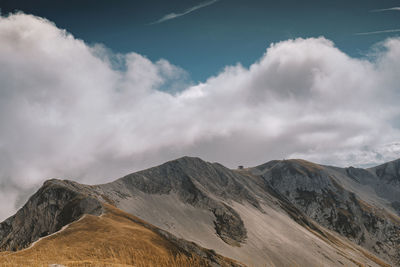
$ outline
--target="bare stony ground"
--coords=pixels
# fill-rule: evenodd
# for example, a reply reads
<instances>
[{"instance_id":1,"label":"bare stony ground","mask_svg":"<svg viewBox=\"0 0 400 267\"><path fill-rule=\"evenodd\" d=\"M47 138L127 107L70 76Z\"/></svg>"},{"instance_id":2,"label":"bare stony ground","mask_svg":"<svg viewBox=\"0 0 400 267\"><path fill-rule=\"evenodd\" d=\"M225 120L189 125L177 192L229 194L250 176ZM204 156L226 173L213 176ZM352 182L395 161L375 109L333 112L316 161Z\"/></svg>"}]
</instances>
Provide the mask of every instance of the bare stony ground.
<instances>
[{"instance_id":1,"label":"bare stony ground","mask_svg":"<svg viewBox=\"0 0 400 267\"><path fill-rule=\"evenodd\" d=\"M257 167L239 170L231 170L217 163L209 163L198 158L184 157L156 167L128 175L108 184L89 186L66 180L48 180L17 214L0 224L0 245L1 249L16 250L26 247L41 237L51 234L86 214L100 215L105 202L142 219L160 229L160 233L171 239L182 239L196 243L200 247L211 249L222 255L253 266L400 266L400 221L399 217L400 195L399 160L370 169L340 168L320 165L301 160L272 161Z\"/></svg>"}]
</instances>

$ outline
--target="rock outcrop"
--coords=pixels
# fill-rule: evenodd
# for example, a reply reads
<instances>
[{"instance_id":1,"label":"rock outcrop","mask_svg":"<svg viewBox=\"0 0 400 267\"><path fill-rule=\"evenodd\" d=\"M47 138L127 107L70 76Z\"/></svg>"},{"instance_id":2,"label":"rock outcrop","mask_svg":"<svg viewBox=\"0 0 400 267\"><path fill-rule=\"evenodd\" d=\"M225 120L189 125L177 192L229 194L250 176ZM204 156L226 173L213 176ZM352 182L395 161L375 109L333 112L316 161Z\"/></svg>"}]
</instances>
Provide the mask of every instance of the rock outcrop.
<instances>
[{"instance_id":1,"label":"rock outcrop","mask_svg":"<svg viewBox=\"0 0 400 267\"><path fill-rule=\"evenodd\" d=\"M336 172L329 168L302 160L286 160L282 161L276 161L256 167L253 172L260 175L276 190L281 194L282 198L286 198L309 217L321 225L336 232L399 266L400 263L400 218L381 207L377 207L368 203L351 191L345 189L342 183L344 178ZM382 176L375 177L370 171L361 169L349 168L341 171L347 174L349 179L353 179L358 183L363 180L374 180L375 184L380 180L384 179L385 183L395 181L397 172L396 168L390 167L390 172L385 172L386 167L379 167L376 172Z\"/></svg>"},{"instance_id":2,"label":"rock outcrop","mask_svg":"<svg viewBox=\"0 0 400 267\"><path fill-rule=\"evenodd\" d=\"M24 248L40 238L51 234L58 231L64 226L78 219L85 214L100 215L103 210L102 204L97 198L91 197L72 187L62 181L53 179L46 181L43 186L39 189L17 213L0 224L0 250L15 250Z\"/></svg>"},{"instance_id":3,"label":"rock outcrop","mask_svg":"<svg viewBox=\"0 0 400 267\"><path fill-rule=\"evenodd\" d=\"M251 192L238 181L244 178L219 164L214 164L208 163L198 158L183 157L177 160L166 163L160 166L128 175L110 184L97 187L99 196L100 194L113 202L119 202L122 198L126 198L135 196L138 190L146 194L161 195L176 194L182 202L210 212L214 215L214 223L215 231L222 240L227 243L233 245L238 246L246 240L246 229L240 216L237 212L224 202L233 200L242 202L245 201L251 203L254 207L259 207L259 203ZM121 189L114 189L110 190L110 188L125 188L121 195Z\"/></svg>"}]
</instances>

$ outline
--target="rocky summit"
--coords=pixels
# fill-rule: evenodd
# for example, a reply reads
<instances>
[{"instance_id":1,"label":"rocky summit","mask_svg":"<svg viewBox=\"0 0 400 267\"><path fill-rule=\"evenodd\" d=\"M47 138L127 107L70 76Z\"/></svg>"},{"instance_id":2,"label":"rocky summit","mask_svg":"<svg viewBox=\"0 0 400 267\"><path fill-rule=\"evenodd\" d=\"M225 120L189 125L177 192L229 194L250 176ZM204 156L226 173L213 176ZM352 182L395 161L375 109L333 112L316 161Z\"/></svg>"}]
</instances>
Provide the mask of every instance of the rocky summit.
<instances>
[{"instance_id":1,"label":"rocky summit","mask_svg":"<svg viewBox=\"0 0 400 267\"><path fill-rule=\"evenodd\" d=\"M218 163L210 163L198 158L183 157L152 168L127 175L110 183L98 185L85 185L67 180L48 180L17 213L0 224L0 249L17 251L36 246L48 237L69 229L71 225L86 216L103 216L112 207L131 216L135 216L159 235L173 243L181 250L197 256L215 266L400 266L400 160L367 169L325 166L298 159L271 161L252 168L229 169Z\"/></svg>"}]
</instances>

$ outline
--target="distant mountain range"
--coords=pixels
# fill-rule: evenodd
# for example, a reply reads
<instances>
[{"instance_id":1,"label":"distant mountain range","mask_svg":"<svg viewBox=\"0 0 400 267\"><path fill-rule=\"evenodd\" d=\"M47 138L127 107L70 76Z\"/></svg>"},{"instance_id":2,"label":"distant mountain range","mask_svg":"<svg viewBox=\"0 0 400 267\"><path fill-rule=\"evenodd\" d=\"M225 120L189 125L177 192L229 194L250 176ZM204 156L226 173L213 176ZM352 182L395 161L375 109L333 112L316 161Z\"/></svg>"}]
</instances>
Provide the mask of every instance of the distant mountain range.
<instances>
[{"instance_id":1,"label":"distant mountain range","mask_svg":"<svg viewBox=\"0 0 400 267\"><path fill-rule=\"evenodd\" d=\"M400 159L367 169L325 166L298 159L271 161L255 167L231 170L218 163L210 163L198 158L184 157L149 169L130 174L111 183L98 185L85 185L67 180L48 180L27 202L17 213L0 224L0 248L4 251L18 251L0 253L0 260L19 255L28 258L31 252L49 244L65 249L65 240L71 243L68 249L73 249L76 243L65 237L80 234L87 236L86 240L97 240L103 235L110 246L116 245L119 235L110 233L130 229L124 248L135 247L136 242L148 242L150 248L145 251L159 252L186 257L190 260L197 259L198 266L400 266ZM140 233L150 231L154 238L134 237L136 233Z\"/></svg>"}]
</instances>

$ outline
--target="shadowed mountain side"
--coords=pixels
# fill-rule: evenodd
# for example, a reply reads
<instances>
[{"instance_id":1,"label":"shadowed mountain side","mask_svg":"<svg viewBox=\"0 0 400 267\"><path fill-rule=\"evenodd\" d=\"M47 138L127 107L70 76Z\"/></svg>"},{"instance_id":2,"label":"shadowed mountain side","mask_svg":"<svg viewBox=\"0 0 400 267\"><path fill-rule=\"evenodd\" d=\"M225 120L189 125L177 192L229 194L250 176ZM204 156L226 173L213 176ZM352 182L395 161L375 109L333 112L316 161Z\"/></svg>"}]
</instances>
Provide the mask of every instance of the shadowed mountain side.
<instances>
[{"instance_id":1,"label":"shadowed mountain side","mask_svg":"<svg viewBox=\"0 0 400 267\"><path fill-rule=\"evenodd\" d=\"M391 201L391 205L394 210L400 215L400 159L398 160L392 161L378 166L374 168L368 169L380 178L380 183L377 183L376 190L379 195L383 196L390 201Z\"/></svg>"},{"instance_id":2,"label":"shadowed mountain side","mask_svg":"<svg viewBox=\"0 0 400 267\"><path fill-rule=\"evenodd\" d=\"M75 189L62 181L56 180L50 180L45 182L43 186L37 191L17 213L0 224L0 250L15 250L23 248L35 241L39 238L53 233L59 230L65 225L78 219L84 214L88 214L99 215L103 212L103 208L100 202L97 198L88 196L80 191Z\"/></svg>"},{"instance_id":3,"label":"shadowed mountain side","mask_svg":"<svg viewBox=\"0 0 400 267\"><path fill-rule=\"evenodd\" d=\"M302 160L284 160L282 161L273 161L254 168L252 172L263 177L268 183L273 188L305 214L323 226L335 231L382 257L398 265L400 264L400 218L392 212L381 206L375 206L367 199L363 199L364 193L359 189L351 190L350 179L355 179L355 168L343 169L323 166ZM379 177L373 176L370 171L357 169L359 180L374 179L376 185L379 181Z\"/></svg>"}]
</instances>

